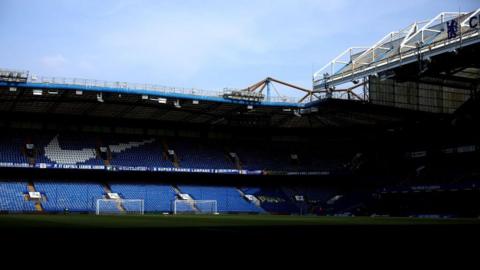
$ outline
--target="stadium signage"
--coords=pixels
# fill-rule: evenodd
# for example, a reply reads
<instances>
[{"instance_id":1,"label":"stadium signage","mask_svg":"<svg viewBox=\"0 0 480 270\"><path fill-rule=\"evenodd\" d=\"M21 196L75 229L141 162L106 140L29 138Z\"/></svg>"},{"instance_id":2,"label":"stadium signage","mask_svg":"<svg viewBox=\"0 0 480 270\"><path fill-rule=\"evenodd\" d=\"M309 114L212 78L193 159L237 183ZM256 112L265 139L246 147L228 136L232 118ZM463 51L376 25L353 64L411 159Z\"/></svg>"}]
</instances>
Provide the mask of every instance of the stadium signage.
<instances>
[{"instance_id":1,"label":"stadium signage","mask_svg":"<svg viewBox=\"0 0 480 270\"><path fill-rule=\"evenodd\" d=\"M162 172L181 173L214 174L229 174L252 175L262 175L266 174L275 175L329 175L330 172L288 172L283 171L281 172L257 170L247 170L225 169L210 169L188 168L177 168L155 167L146 167L142 166L138 167L109 165L110 166L96 165L61 164L39 163L33 165L26 163L4 162L0 162L0 168L25 168L48 169L78 170L90 170L121 171L150 172Z\"/></svg>"},{"instance_id":2,"label":"stadium signage","mask_svg":"<svg viewBox=\"0 0 480 270\"><path fill-rule=\"evenodd\" d=\"M458 36L458 32L460 31L459 23L458 23L457 19L454 19L447 22L446 21L446 26L448 37L448 39L456 38ZM476 15L471 17L468 21L469 27L472 29L478 28L480 25L480 13Z\"/></svg>"},{"instance_id":3,"label":"stadium signage","mask_svg":"<svg viewBox=\"0 0 480 270\"><path fill-rule=\"evenodd\" d=\"M469 20L469 25L471 29L479 27L480 23L480 13L475 16L471 17Z\"/></svg>"},{"instance_id":4,"label":"stadium signage","mask_svg":"<svg viewBox=\"0 0 480 270\"><path fill-rule=\"evenodd\" d=\"M458 23L459 22L455 19L452 20L447 22L446 23L447 29L448 39L456 38L458 35L459 28Z\"/></svg>"}]
</instances>

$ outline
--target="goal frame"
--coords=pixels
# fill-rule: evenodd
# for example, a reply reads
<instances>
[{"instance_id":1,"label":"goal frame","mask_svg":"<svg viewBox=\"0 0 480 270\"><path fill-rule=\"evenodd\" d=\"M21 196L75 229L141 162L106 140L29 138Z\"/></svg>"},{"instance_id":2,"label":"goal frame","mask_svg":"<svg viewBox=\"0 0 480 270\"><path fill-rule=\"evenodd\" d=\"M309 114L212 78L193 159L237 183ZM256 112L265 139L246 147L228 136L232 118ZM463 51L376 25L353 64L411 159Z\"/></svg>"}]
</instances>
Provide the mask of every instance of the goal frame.
<instances>
[{"instance_id":1,"label":"goal frame","mask_svg":"<svg viewBox=\"0 0 480 270\"><path fill-rule=\"evenodd\" d=\"M144 215L144 200L142 199L97 199L96 201L96 205L95 214L98 215ZM126 211L122 212L122 211L115 212L101 213L100 208L100 203L102 202L112 202L117 204L124 205L126 201L127 202L138 202L140 207L139 211Z\"/></svg>"},{"instance_id":2,"label":"goal frame","mask_svg":"<svg viewBox=\"0 0 480 270\"><path fill-rule=\"evenodd\" d=\"M194 214L203 215L213 214L211 215L218 215L218 205L217 200L179 200L177 199L172 201L173 207L172 206L173 214L175 215L184 213L182 212L178 212L177 209L177 204L178 202L187 203L197 204L198 203L213 203L213 211L211 212L206 213L201 211L195 211L195 209L191 209L194 210L190 213Z\"/></svg>"}]
</instances>

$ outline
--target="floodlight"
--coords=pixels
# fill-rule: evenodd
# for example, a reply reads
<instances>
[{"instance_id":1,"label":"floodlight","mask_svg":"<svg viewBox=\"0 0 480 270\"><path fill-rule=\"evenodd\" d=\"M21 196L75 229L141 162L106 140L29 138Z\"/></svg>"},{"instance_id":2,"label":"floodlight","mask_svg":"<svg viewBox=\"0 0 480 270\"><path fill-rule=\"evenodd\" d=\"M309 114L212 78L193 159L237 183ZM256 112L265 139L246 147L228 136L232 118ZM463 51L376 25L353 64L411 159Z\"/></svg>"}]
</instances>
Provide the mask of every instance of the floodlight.
<instances>
[{"instance_id":1,"label":"floodlight","mask_svg":"<svg viewBox=\"0 0 480 270\"><path fill-rule=\"evenodd\" d=\"M43 95L43 91L39 89L34 89L33 92L34 97L35 96L39 96Z\"/></svg>"},{"instance_id":2,"label":"floodlight","mask_svg":"<svg viewBox=\"0 0 480 270\"><path fill-rule=\"evenodd\" d=\"M167 99L165 98L158 98L158 102L161 104L167 104Z\"/></svg>"}]
</instances>

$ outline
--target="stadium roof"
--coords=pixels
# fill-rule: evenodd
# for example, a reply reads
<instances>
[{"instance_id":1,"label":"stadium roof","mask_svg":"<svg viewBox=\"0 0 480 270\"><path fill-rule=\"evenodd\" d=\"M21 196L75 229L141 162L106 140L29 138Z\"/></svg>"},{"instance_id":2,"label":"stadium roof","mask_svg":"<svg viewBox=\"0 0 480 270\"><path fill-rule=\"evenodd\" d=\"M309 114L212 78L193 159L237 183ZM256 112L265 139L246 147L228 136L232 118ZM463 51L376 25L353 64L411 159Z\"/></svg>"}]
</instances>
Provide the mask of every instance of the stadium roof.
<instances>
[{"instance_id":1,"label":"stadium roof","mask_svg":"<svg viewBox=\"0 0 480 270\"><path fill-rule=\"evenodd\" d=\"M306 128L345 127L359 125L366 125L373 126L384 123L386 124L411 118L418 118L420 114L392 108L385 108L362 102L351 100L325 99L315 102L308 108L299 108L295 106L267 106L209 100L189 99L165 99L163 104L156 99L149 96L135 94L130 92L104 92L51 88L34 88L21 86L0 86L0 111L2 119L13 119L20 118L35 121L41 121L58 117L67 118L74 122L79 121L113 121L117 122L128 121L134 121L138 122L153 121L175 124L218 126L238 126L280 128Z\"/></svg>"},{"instance_id":2,"label":"stadium roof","mask_svg":"<svg viewBox=\"0 0 480 270\"><path fill-rule=\"evenodd\" d=\"M330 104L329 99L319 97L320 91L316 92L272 78L267 78L243 89L226 90L219 92L151 85L76 79L51 78L32 76L28 71L0 70L0 111L4 115L10 115L17 118L20 114L56 115L88 117L96 119L105 118L175 122L190 124L226 125L282 127L299 127L340 126L347 122L337 117L338 121L328 120L326 115L317 116L319 104ZM273 84L279 84L293 89L301 93L297 99L284 98ZM339 90L346 95L351 95L350 90ZM325 105L325 109L332 115L331 107ZM355 118L349 117L350 121Z\"/></svg>"},{"instance_id":3,"label":"stadium roof","mask_svg":"<svg viewBox=\"0 0 480 270\"><path fill-rule=\"evenodd\" d=\"M246 88L242 89L232 89L226 88L221 91L212 91L193 88L170 87L158 85L121 82L111 82L99 80L72 78L50 77L43 77L29 74L29 71L23 71L7 69L0 69L0 86L42 90L51 91L59 90L122 94L132 94L146 96L150 99L177 99L216 102L235 104L254 104L257 106L280 107L307 108L315 104L328 91L320 90L314 91L279 80L269 77ZM292 90L300 94L296 97L289 97L284 95L275 87L274 83L279 84ZM334 91L344 94L355 94L350 90L346 90L342 89ZM232 93L239 94L241 95L232 95Z\"/></svg>"},{"instance_id":4,"label":"stadium roof","mask_svg":"<svg viewBox=\"0 0 480 270\"><path fill-rule=\"evenodd\" d=\"M368 47L351 47L343 52L314 74L314 90L333 88L339 85L350 83L356 80L417 61L419 55L428 58L466 46L480 43L480 9L466 13L460 12L444 12L429 20L416 22L401 30L389 33L373 45Z\"/></svg>"}]
</instances>

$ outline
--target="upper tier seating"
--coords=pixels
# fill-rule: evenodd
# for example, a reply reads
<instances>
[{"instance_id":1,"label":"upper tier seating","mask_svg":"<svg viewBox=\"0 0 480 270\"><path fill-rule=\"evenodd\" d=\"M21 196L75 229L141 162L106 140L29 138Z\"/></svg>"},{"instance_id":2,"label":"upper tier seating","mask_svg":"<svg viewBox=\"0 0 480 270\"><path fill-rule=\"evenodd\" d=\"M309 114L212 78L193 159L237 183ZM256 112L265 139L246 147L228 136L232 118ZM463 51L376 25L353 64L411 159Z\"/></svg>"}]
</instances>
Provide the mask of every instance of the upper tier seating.
<instances>
[{"instance_id":1,"label":"upper tier seating","mask_svg":"<svg viewBox=\"0 0 480 270\"><path fill-rule=\"evenodd\" d=\"M133 167L140 169L167 168L174 168L177 164L180 168L195 169L237 169L235 162L229 157L227 153L236 153L239 159L241 168L247 170L285 171L297 172L316 171L333 171L342 167L342 158L335 157L329 158L328 152L322 157L314 150L297 149L293 146L284 146L273 144L252 144L243 142L233 142L235 146L228 146L231 142L216 142L205 140L182 138L154 138L134 135L128 136L124 135L77 133L43 133L20 136L12 134L5 134L0 137L0 162L8 163L12 162L21 163L29 163L22 150L25 145L25 138L28 137L35 150L34 162L39 163L70 165L87 165L96 166L107 165ZM176 161L167 158L167 150L173 150L176 156ZM296 162L291 159L291 154L295 154L299 157Z\"/></svg>"},{"instance_id":2,"label":"upper tier seating","mask_svg":"<svg viewBox=\"0 0 480 270\"><path fill-rule=\"evenodd\" d=\"M193 141L187 140L169 140L169 148L174 150L179 160L180 166L186 168L213 169L235 169L234 163L228 159L227 155L223 150L219 149L218 145L208 144L210 145L201 145Z\"/></svg>"},{"instance_id":3,"label":"upper tier seating","mask_svg":"<svg viewBox=\"0 0 480 270\"><path fill-rule=\"evenodd\" d=\"M0 162L11 163L9 162L20 163L28 163L27 159L22 153L22 146L26 143L18 136L9 134L0 135Z\"/></svg>"},{"instance_id":4,"label":"upper tier seating","mask_svg":"<svg viewBox=\"0 0 480 270\"><path fill-rule=\"evenodd\" d=\"M280 153L271 149L268 149L263 146L257 145L242 145L234 148L240 159L243 169L252 170L283 170L290 165L289 160L289 156L288 152Z\"/></svg>"},{"instance_id":5,"label":"upper tier seating","mask_svg":"<svg viewBox=\"0 0 480 270\"><path fill-rule=\"evenodd\" d=\"M112 157L111 164L114 165L138 167L158 167L173 168L174 166L170 160L164 158L163 151L163 144L157 139L152 139L142 140L138 138L125 137L119 138L110 137L106 140L110 146L110 149L112 153Z\"/></svg>"},{"instance_id":6,"label":"upper tier seating","mask_svg":"<svg viewBox=\"0 0 480 270\"><path fill-rule=\"evenodd\" d=\"M39 154L36 161L38 163L76 164L99 165L104 165L103 160L97 157L96 149L97 145L95 137L84 134L53 135L49 134L44 134L34 137L35 144L39 150Z\"/></svg>"}]
</instances>

